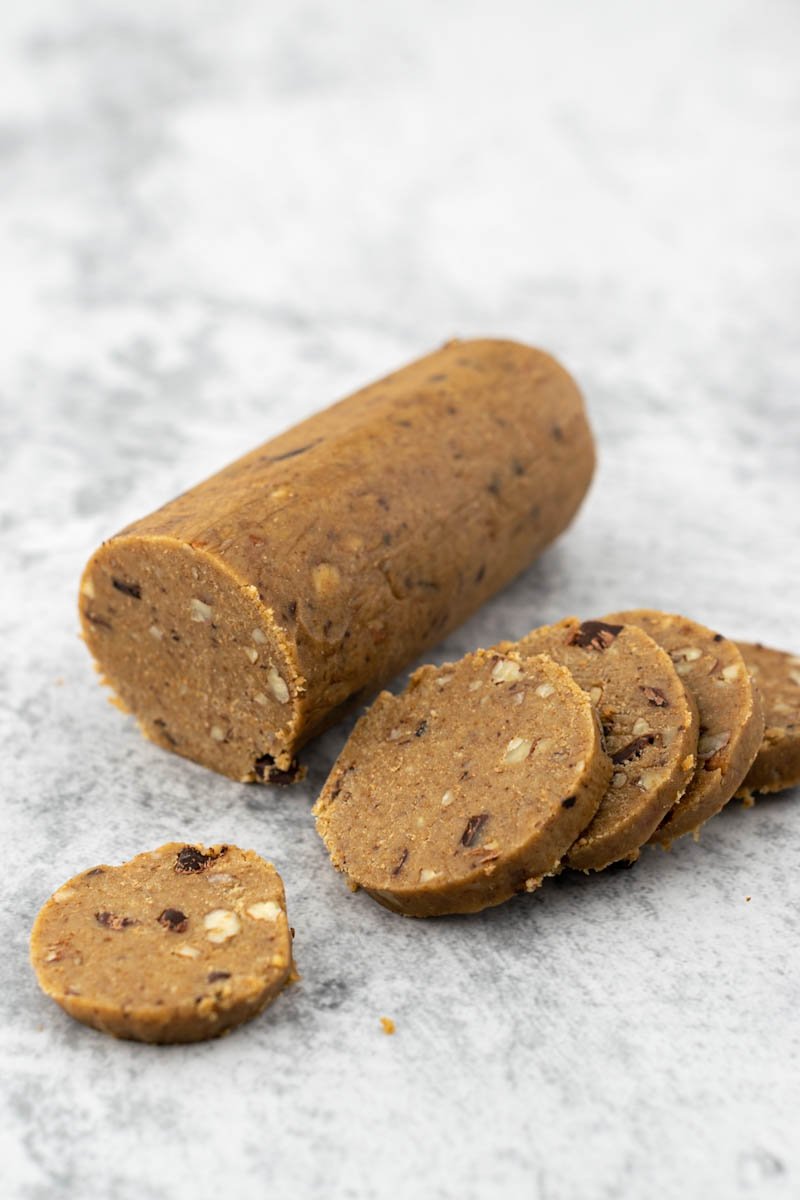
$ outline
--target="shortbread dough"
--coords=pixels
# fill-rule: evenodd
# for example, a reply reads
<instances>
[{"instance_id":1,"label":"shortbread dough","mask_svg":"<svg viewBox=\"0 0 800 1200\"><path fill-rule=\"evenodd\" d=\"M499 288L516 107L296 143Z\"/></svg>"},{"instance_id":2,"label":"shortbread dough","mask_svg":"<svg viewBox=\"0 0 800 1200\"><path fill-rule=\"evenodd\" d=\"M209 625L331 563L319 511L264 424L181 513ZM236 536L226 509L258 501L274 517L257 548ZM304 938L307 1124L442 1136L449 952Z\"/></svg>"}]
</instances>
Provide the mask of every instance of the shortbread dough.
<instances>
[{"instance_id":1,"label":"shortbread dough","mask_svg":"<svg viewBox=\"0 0 800 1200\"><path fill-rule=\"evenodd\" d=\"M738 646L763 699L766 725L764 737L754 762L737 794L750 800L754 793L770 793L800 785L800 657L767 647L759 643L751 644L738 642Z\"/></svg>"},{"instance_id":2,"label":"shortbread dough","mask_svg":"<svg viewBox=\"0 0 800 1200\"><path fill-rule=\"evenodd\" d=\"M642 628L669 653L682 680L695 697L699 713L698 763L693 781L649 840L666 846L685 833L694 833L710 818L720 811L738 790L756 755L764 732L764 720L761 699L751 680L743 657L735 643L699 623L679 615L641 609L604 616L605 621L634 624Z\"/></svg>"},{"instance_id":3,"label":"shortbread dough","mask_svg":"<svg viewBox=\"0 0 800 1200\"><path fill-rule=\"evenodd\" d=\"M31 959L41 988L76 1020L118 1037L156 1043L189 1042L212 1038L256 1016L280 991L292 973L292 937L287 921L283 884L275 868L254 853L230 845L204 846L170 843L119 866L99 866L75 876L52 895L38 915L31 935Z\"/></svg>"},{"instance_id":4,"label":"shortbread dough","mask_svg":"<svg viewBox=\"0 0 800 1200\"><path fill-rule=\"evenodd\" d=\"M296 751L462 621L526 566L568 525L586 493L594 468L594 447L580 392L567 372L547 354L510 341L478 340L450 343L285 432L104 543L88 563L81 584L80 608L85 641L120 707L133 713L144 733L158 744L237 780L285 783L297 776Z\"/></svg>"},{"instance_id":5,"label":"shortbread dough","mask_svg":"<svg viewBox=\"0 0 800 1200\"><path fill-rule=\"evenodd\" d=\"M399 697L384 691L356 725L316 804L317 826L336 868L345 873L352 887L364 887L372 897L396 912L417 916L473 912L503 902L516 892L534 890L544 876L557 870L563 856L594 815L611 774L611 763L602 750L602 736L591 702L566 669L549 658L478 651L455 663L420 668Z\"/></svg>"},{"instance_id":6,"label":"shortbread dough","mask_svg":"<svg viewBox=\"0 0 800 1200\"><path fill-rule=\"evenodd\" d=\"M598 870L623 859L632 860L684 792L694 775L698 736L697 706L683 684L669 655L638 626L572 618L532 631L514 647L521 655L545 653L569 669L578 684L588 693L600 716L607 750L615 767L611 781L594 818L570 849L564 865L581 870Z\"/></svg>"}]
</instances>

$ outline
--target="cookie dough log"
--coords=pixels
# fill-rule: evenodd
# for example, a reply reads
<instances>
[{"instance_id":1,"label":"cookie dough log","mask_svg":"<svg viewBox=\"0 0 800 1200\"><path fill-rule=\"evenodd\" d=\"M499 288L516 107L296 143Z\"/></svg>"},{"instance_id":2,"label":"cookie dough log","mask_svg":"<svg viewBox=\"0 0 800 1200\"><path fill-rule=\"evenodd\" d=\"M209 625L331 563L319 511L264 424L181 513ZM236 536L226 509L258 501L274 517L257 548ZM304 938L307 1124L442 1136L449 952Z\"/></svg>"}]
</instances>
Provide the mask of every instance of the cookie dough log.
<instances>
[{"instance_id":1,"label":"cookie dough log","mask_svg":"<svg viewBox=\"0 0 800 1200\"><path fill-rule=\"evenodd\" d=\"M688 833L696 834L702 824L721 810L736 793L755 758L764 733L764 719L761 698L750 677L743 656L735 643L699 623L679 615L641 609L607 615L603 621L638 625L667 651L687 689L694 695L699 713L698 762L694 777L685 792L652 835L650 841L669 847L676 838Z\"/></svg>"},{"instance_id":2,"label":"cookie dough log","mask_svg":"<svg viewBox=\"0 0 800 1200\"><path fill-rule=\"evenodd\" d=\"M579 620L571 616L552 626L537 628L513 646L521 656L545 653L569 669L578 684L588 693L599 715L615 772L593 820L570 849L564 865L583 871L600 870L617 861L637 859L640 849L687 788L695 772L698 735L697 705L683 684L669 655L638 626ZM511 650L512 644L505 643L499 649Z\"/></svg>"},{"instance_id":3,"label":"cookie dough log","mask_svg":"<svg viewBox=\"0 0 800 1200\"><path fill-rule=\"evenodd\" d=\"M282 882L274 867L253 852L222 845L207 848L172 842L117 867L99 866L72 878L48 900L38 915L31 935L31 959L41 988L76 1020L117 1037L155 1043L190 1042L214 1037L258 1015L292 977L292 950Z\"/></svg>"},{"instance_id":4,"label":"cookie dough log","mask_svg":"<svg viewBox=\"0 0 800 1200\"><path fill-rule=\"evenodd\" d=\"M752 803L753 793L768 793L780 791L800 784L800 657L767 647L759 643L751 644L738 642L738 646L763 699L766 725L764 738L753 763L737 795Z\"/></svg>"},{"instance_id":5,"label":"cookie dough log","mask_svg":"<svg viewBox=\"0 0 800 1200\"><path fill-rule=\"evenodd\" d=\"M611 775L611 765L602 748L602 735L588 696L578 687L567 670L544 655L521 660L518 655L479 650L456 663L420 668L400 696L383 692L356 725L315 806L317 826L336 868L346 874L351 886L364 888L372 897L395 912L417 917L474 912L502 903L517 892L534 891L545 875L556 872L565 852L592 819Z\"/></svg>"},{"instance_id":6,"label":"cookie dough log","mask_svg":"<svg viewBox=\"0 0 800 1200\"><path fill-rule=\"evenodd\" d=\"M455 341L298 425L105 542L89 562L82 580L80 606L85 639L105 681L151 740L237 780L286 780L298 748L459 623L533 560L571 522L594 473L594 447L580 392L566 371L546 354L508 340Z\"/></svg>"}]
</instances>

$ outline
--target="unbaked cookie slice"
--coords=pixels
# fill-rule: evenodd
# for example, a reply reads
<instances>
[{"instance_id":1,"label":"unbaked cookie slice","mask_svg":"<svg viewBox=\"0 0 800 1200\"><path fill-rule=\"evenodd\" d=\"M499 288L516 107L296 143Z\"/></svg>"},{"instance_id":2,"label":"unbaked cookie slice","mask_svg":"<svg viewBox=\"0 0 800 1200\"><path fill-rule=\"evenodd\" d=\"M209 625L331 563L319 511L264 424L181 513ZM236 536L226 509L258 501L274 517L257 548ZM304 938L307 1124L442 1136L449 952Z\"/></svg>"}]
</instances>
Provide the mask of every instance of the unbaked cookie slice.
<instances>
[{"instance_id":1,"label":"unbaked cookie slice","mask_svg":"<svg viewBox=\"0 0 800 1200\"><path fill-rule=\"evenodd\" d=\"M356 725L325 786L315 808L318 828L336 868L386 907L413 917L472 912L503 902L516 892L534 890L546 874L556 871L562 857L594 815L611 774L611 764L602 747L602 735L589 699L564 667L543 656L520 659L519 655L477 651L456 663L420 668L400 696L383 692Z\"/></svg>"},{"instance_id":2,"label":"unbaked cookie slice","mask_svg":"<svg viewBox=\"0 0 800 1200\"><path fill-rule=\"evenodd\" d=\"M686 791L649 840L667 846L683 834L696 832L702 824L721 810L739 788L755 757L764 732L764 720L760 697L753 685L742 655L735 643L706 627L680 615L642 609L611 614L603 620L640 626L669 653L682 680L695 697L699 713L698 763L694 777Z\"/></svg>"},{"instance_id":3,"label":"unbaked cookie slice","mask_svg":"<svg viewBox=\"0 0 800 1200\"><path fill-rule=\"evenodd\" d=\"M214 1037L254 1017L274 999L292 973L292 950L282 882L274 867L253 852L226 845L209 847L170 843L119 866L99 866L76 876L54 893L39 912L31 935L31 960L41 988L75 1019L114 1036L155 1043L190 1042Z\"/></svg>"},{"instance_id":4,"label":"unbaked cookie slice","mask_svg":"<svg viewBox=\"0 0 800 1200\"><path fill-rule=\"evenodd\" d=\"M800 657L767 647L759 643L749 644L739 642L738 646L763 699L766 725L764 737L754 762L737 794L750 802L754 793L767 793L780 791L800 784Z\"/></svg>"},{"instance_id":5,"label":"unbaked cookie slice","mask_svg":"<svg viewBox=\"0 0 800 1200\"><path fill-rule=\"evenodd\" d=\"M641 847L685 791L695 772L698 733L697 707L684 686L669 655L639 627L594 620L583 622L572 616L556 624L535 629L512 647L522 655L545 653L570 670L577 683L588 693L598 712L614 769L610 784L593 819L569 851L564 865L581 870L599 870L622 859L635 860ZM499 649L512 649L506 642Z\"/></svg>"}]
</instances>

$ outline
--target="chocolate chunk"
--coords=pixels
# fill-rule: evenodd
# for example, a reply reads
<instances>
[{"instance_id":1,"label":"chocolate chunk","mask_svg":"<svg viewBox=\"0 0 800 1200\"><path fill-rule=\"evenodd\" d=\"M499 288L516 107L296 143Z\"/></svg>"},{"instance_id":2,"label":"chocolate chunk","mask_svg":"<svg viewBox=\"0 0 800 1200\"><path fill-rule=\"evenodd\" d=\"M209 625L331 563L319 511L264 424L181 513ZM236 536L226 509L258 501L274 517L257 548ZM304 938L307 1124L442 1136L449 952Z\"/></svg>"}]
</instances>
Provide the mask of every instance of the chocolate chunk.
<instances>
[{"instance_id":1,"label":"chocolate chunk","mask_svg":"<svg viewBox=\"0 0 800 1200\"><path fill-rule=\"evenodd\" d=\"M618 765L638 757L648 745L654 745L655 737L654 733L640 736L621 748L611 755L611 760L613 764Z\"/></svg>"},{"instance_id":2,"label":"chocolate chunk","mask_svg":"<svg viewBox=\"0 0 800 1200\"><path fill-rule=\"evenodd\" d=\"M231 978L231 973L224 971L211 971L207 977L207 981L210 983L219 981Z\"/></svg>"},{"instance_id":3,"label":"chocolate chunk","mask_svg":"<svg viewBox=\"0 0 800 1200\"><path fill-rule=\"evenodd\" d=\"M623 625L614 625L601 621L591 620L582 623L580 627L571 634L567 644L603 651L609 647L623 628Z\"/></svg>"},{"instance_id":4,"label":"chocolate chunk","mask_svg":"<svg viewBox=\"0 0 800 1200\"><path fill-rule=\"evenodd\" d=\"M85 878L87 878L103 874L104 872L104 868L98 867L92 869L85 873Z\"/></svg>"},{"instance_id":5,"label":"chocolate chunk","mask_svg":"<svg viewBox=\"0 0 800 1200\"><path fill-rule=\"evenodd\" d=\"M427 719L423 719L418 725L415 731L415 737L421 737L427 732L429 727Z\"/></svg>"},{"instance_id":6,"label":"chocolate chunk","mask_svg":"<svg viewBox=\"0 0 800 1200\"><path fill-rule=\"evenodd\" d=\"M562 808L571 808L575 805L576 801L576 796L572 795L562 800Z\"/></svg>"},{"instance_id":7,"label":"chocolate chunk","mask_svg":"<svg viewBox=\"0 0 800 1200\"><path fill-rule=\"evenodd\" d=\"M163 910L156 920L167 929L174 932L185 932L188 927L188 920L185 914L178 909L168 908Z\"/></svg>"},{"instance_id":8,"label":"chocolate chunk","mask_svg":"<svg viewBox=\"0 0 800 1200\"><path fill-rule=\"evenodd\" d=\"M116 578L112 578L112 584L115 589L128 596L137 600L141 599L141 585L134 583L130 583Z\"/></svg>"},{"instance_id":9,"label":"chocolate chunk","mask_svg":"<svg viewBox=\"0 0 800 1200\"><path fill-rule=\"evenodd\" d=\"M470 817L460 839L461 845L465 847L469 847L473 845L489 818L489 813L481 813Z\"/></svg>"},{"instance_id":10,"label":"chocolate chunk","mask_svg":"<svg viewBox=\"0 0 800 1200\"><path fill-rule=\"evenodd\" d=\"M715 642L719 642L723 640L723 635L719 634L720 633L715 633L713 637L713 641Z\"/></svg>"},{"instance_id":11,"label":"chocolate chunk","mask_svg":"<svg viewBox=\"0 0 800 1200\"><path fill-rule=\"evenodd\" d=\"M107 911L103 911L95 914L95 918L99 924L114 931L118 931L138 923L135 919L127 917L123 917Z\"/></svg>"},{"instance_id":12,"label":"chocolate chunk","mask_svg":"<svg viewBox=\"0 0 800 1200\"><path fill-rule=\"evenodd\" d=\"M393 876L397 876L400 872L408 859L409 853L408 848L405 848L401 854L398 862L391 872Z\"/></svg>"},{"instance_id":13,"label":"chocolate chunk","mask_svg":"<svg viewBox=\"0 0 800 1200\"><path fill-rule=\"evenodd\" d=\"M274 757L268 753L257 759L254 766L257 778L263 782L283 786L287 786L296 782L300 776L301 769L297 759L292 759L289 768L284 770L276 766Z\"/></svg>"},{"instance_id":14,"label":"chocolate chunk","mask_svg":"<svg viewBox=\"0 0 800 1200\"><path fill-rule=\"evenodd\" d=\"M659 688L651 686L642 686L641 690L648 701L653 705L657 707L669 707L669 702L664 692Z\"/></svg>"},{"instance_id":15,"label":"chocolate chunk","mask_svg":"<svg viewBox=\"0 0 800 1200\"><path fill-rule=\"evenodd\" d=\"M176 854L175 872L181 874L188 874L201 872L207 867L208 863L215 859L217 855L205 854L196 847L187 845Z\"/></svg>"}]
</instances>

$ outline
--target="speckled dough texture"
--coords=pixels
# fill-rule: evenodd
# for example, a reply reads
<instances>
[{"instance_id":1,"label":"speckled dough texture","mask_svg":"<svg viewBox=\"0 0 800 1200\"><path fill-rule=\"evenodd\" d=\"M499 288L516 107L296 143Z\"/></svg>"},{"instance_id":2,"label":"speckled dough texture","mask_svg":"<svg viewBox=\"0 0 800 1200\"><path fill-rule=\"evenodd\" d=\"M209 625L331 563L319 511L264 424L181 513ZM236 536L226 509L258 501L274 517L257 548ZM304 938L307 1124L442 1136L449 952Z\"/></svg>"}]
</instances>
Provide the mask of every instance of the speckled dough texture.
<instances>
[{"instance_id":1,"label":"speckled dough texture","mask_svg":"<svg viewBox=\"0 0 800 1200\"><path fill-rule=\"evenodd\" d=\"M155 742L238 780L285 780L300 745L455 626L534 559L570 522L587 490L594 467L593 443L579 390L564 368L543 352L510 341L478 340L450 343L291 429L104 543L88 564L81 585L80 609L85 639L107 684Z\"/></svg>"},{"instance_id":2,"label":"speckled dough texture","mask_svg":"<svg viewBox=\"0 0 800 1200\"><path fill-rule=\"evenodd\" d=\"M256 1016L273 1000L292 975L292 951L282 882L274 867L253 852L226 845L206 847L175 842L141 854L121 866L97 866L74 877L55 892L40 911L31 933L30 957L41 988L76 1020L117 1037L153 1043L192 1042L215 1037Z\"/></svg>"},{"instance_id":3,"label":"speckled dough texture","mask_svg":"<svg viewBox=\"0 0 800 1200\"><path fill-rule=\"evenodd\" d=\"M695 770L698 734L697 705L684 686L668 654L639 627L567 618L556 624L535 629L514 646L521 655L545 653L569 669L597 709L614 769L610 784L590 825L583 831L565 858L565 865L579 870L599 870L623 859L632 860L688 786Z\"/></svg>"},{"instance_id":4,"label":"speckled dough texture","mask_svg":"<svg viewBox=\"0 0 800 1200\"><path fill-rule=\"evenodd\" d=\"M688 833L696 833L705 822L719 812L735 794L756 756L764 731L764 716L760 695L753 685L742 655L735 643L697 622L680 615L641 609L608 615L603 620L639 625L668 652L681 679L694 696L699 712L698 762L694 777L683 796L667 815L649 840L668 847L676 838Z\"/></svg>"},{"instance_id":5,"label":"speckled dough texture","mask_svg":"<svg viewBox=\"0 0 800 1200\"><path fill-rule=\"evenodd\" d=\"M747 800L751 800L754 793L772 793L800 784L800 657L756 643L737 642L738 646L762 697L765 717L764 737L754 762L737 794Z\"/></svg>"},{"instance_id":6,"label":"speckled dough texture","mask_svg":"<svg viewBox=\"0 0 800 1200\"><path fill-rule=\"evenodd\" d=\"M506 901L514 892L535 891L543 876L556 870L564 853L593 817L611 774L611 763L603 751L601 732L589 699L565 668L543 655L520 660L518 655L479 651L455 663L420 668L400 697L383 692L353 730L316 804L317 826L335 865L351 882L394 911L415 917L472 912Z\"/></svg>"}]
</instances>

